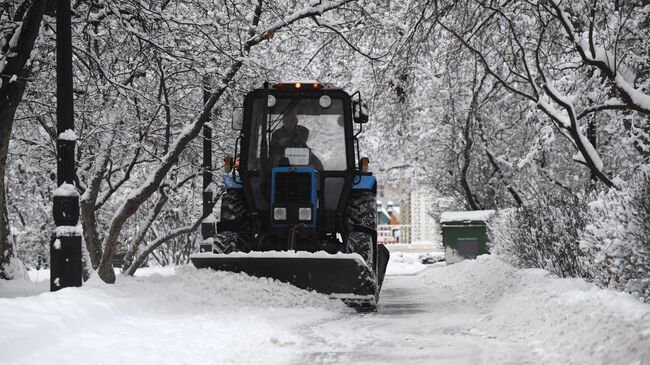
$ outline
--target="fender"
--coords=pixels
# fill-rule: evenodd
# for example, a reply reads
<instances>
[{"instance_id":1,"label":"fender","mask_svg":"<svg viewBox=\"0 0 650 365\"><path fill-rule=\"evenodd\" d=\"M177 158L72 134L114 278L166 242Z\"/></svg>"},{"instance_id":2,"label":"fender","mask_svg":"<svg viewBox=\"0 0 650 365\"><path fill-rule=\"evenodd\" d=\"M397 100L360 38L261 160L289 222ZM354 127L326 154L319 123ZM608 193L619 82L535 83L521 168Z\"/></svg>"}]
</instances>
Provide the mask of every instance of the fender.
<instances>
[{"instance_id":1,"label":"fender","mask_svg":"<svg viewBox=\"0 0 650 365\"><path fill-rule=\"evenodd\" d=\"M243 185L242 185L241 181L236 181L233 177L233 176L229 174L224 174L226 175L222 175L222 180L225 188L228 189L243 189Z\"/></svg>"},{"instance_id":2,"label":"fender","mask_svg":"<svg viewBox=\"0 0 650 365\"><path fill-rule=\"evenodd\" d=\"M354 179L352 187L353 190L366 190L376 192L376 186L377 184L376 177L371 175L357 175Z\"/></svg>"}]
</instances>

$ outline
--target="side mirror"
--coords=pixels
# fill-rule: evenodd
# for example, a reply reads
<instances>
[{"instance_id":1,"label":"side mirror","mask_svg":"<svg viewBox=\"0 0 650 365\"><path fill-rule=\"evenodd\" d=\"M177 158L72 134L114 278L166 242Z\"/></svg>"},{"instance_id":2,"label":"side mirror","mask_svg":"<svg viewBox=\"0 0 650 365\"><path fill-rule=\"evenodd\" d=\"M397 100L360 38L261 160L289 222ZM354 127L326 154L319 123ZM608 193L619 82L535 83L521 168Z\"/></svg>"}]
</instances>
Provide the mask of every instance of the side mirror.
<instances>
[{"instance_id":1,"label":"side mirror","mask_svg":"<svg viewBox=\"0 0 650 365\"><path fill-rule=\"evenodd\" d=\"M233 109L232 118L232 128L235 130L242 130L243 126L243 108L239 107L237 107Z\"/></svg>"},{"instance_id":2,"label":"side mirror","mask_svg":"<svg viewBox=\"0 0 650 365\"><path fill-rule=\"evenodd\" d=\"M361 124L363 124L367 123L369 119L367 109L367 104L359 98L358 100L353 100L353 118L354 122Z\"/></svg>"}]
</instances>

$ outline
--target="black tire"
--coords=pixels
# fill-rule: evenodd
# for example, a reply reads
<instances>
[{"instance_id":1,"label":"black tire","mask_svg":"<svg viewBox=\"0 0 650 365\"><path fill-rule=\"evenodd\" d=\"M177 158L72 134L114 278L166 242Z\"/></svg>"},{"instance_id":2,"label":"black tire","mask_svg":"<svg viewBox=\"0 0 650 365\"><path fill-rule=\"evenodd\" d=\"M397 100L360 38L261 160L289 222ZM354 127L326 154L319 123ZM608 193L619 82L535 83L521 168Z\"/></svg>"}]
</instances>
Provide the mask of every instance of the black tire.
<instances>
[{"instance_id":1,"label":"black tire","mask_svg":"<svg viewBox=\"0 0 650 365\"><path fill-rule=\"evenodd\" d=\"M363 232L358 232L354 231L349 233L346 242L346 253L357 253L365 260L369 268L374 268L374 259L373 240L370 234Z\"/></svg>"},{"instance_id":2,"label":"black tire","mask_svg":"<svg viewBox=\"0 0 650 365\"><path fill-rule=\"evenodd\" d=\"M237 221L239 229L236 231L230 231L220 232L215 235L214 242L214 253L249 252L253 236L251 232L250 215L244 192L240 190L229 190L222 196L221 207L221 212L220 221Z\"/></svg>"},{"instance_id":3,"label":"black tire","mask_svg":"<svg viewBox=\"0 0 650 365\"><path fill-rule=\"evenodd\" d=\"M244 192L239 190L229 190L222 196L221 209L221 213L220 220L224 221L239 220L242 224L242 231L250 231L250 214Z\"/></svg>"},{"instance_id":4,"label":"black tire","mask_svg":"<svg viewBox=\"0 0 650 365\"><path fill-rule=\"evenodd\" d=\"M377 221L376 220L377 215L376 200L375 194L369 191L352 191L347 205L344 223L347 234L345 241L345 249L346 253L357 253L363 257L369 267L376 272L376 256L375 239L369 232L376 232ZM357 230L359 225L368 230L368 231Z\"/></svg>"},{"instance_id":5,"label":"black tire","mask_svg":"<svg viewBox=\"0 0 650 365\"><path fill-rule=\"evenodd\" d=\"M369 191L352 191L347 205L344 224L347 231L353 231L355 225L363 226L376 231L377 219L377 207L375 194Z\"/></svg>"},{"instance_id":6,"label":"black tire","mask_svg":"<svg viewBox=\"0 0 650 365\"><path fill-rule=\"evenodd\" d=\"M224 232L215 234L213 246L214 253L223 253L225 254L239 251L238 246L238 238L236 232Z\"/></svg>"}]
</instances>

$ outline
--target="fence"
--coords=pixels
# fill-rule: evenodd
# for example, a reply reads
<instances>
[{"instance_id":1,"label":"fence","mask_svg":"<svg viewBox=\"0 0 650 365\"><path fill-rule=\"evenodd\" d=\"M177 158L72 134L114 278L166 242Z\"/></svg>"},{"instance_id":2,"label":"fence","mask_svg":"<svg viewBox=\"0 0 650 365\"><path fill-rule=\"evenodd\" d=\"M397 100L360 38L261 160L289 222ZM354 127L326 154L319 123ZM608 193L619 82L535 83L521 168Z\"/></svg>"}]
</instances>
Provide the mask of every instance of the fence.
<instances>
[{"instance_id":1,"label":"fence","mask_svg":"<svg viewBox=\"0 0 650 365\"><path fill-rule=\"evenodd\" d=\"M410 225L377 225L377 237L378 243L383 244L398 244L402 243L400 239L403 231L410 229Z\"/></svg>"}]
</instances>

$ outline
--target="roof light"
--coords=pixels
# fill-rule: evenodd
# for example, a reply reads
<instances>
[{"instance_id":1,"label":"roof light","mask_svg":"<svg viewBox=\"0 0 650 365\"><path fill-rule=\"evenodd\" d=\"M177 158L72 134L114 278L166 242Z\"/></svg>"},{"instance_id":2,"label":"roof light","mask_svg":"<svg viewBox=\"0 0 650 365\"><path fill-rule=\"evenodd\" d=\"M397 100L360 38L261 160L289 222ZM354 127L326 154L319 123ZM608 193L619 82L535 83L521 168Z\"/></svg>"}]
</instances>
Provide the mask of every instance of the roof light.
<instances>
[{"instance_id":1,"label":"roof light","mask_svg":"<svg viewBox=\"0 0 650 365\"><path fill-rule=\"evenodd\" d=\"M313 83L313 85L312 85L314 89L316 89L320 88L320 85L317 83Z\"/></svg>"},{"instance_id":2,"label":"roof light","mask_svg":"<svg viewBox=\"0 0 650 365\"><path fill-rule=\"evenodd\" d=\"M298 82L299 83L295 83L295 87L296 89L300 89L302 86L302 84Z\"/></svg>"},{"instance_id":3,"label":"roof light","mask_svg":"<svg viewBox=\"0 0 650 365\"><path fill-rule=\"evenodd\" d=\"M329 108L330 107L332 102L330 97L328 95L324 95L320 97L319 102L320 106L325 109Z\"/></svg>"}]
</instances>

